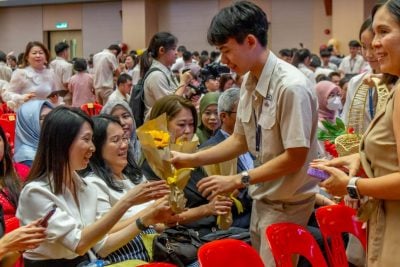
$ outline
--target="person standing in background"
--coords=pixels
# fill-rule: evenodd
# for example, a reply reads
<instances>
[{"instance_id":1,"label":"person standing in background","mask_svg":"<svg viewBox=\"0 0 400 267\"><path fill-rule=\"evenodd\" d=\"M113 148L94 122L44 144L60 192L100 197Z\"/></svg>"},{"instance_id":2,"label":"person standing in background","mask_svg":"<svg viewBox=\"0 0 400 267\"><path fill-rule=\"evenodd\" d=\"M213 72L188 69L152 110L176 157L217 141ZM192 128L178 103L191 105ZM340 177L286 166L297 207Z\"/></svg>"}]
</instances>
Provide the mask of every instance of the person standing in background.
<instances>
[{"instance_id":1,"label":"person standing in background","mask_svg":"<svg viewBox=\"0 0 400 267\"><path fill-rule=\"evenodd\" d=\"M121 54L121 49L118 45L114 44L105 49L98 53L93 56L94 80L94 85L97 102L102 105L106 104L108 98L113 91L114 87L114 76L118 77L121 71L119 66L118 59Z\"/></svg>"},{"instance_id":2,"label":"person standing in background","mask_svg":"<svg viewBox=\"0 0 400 267\"><path fill-rule=\"evenodd\" d=\"M60 42L55 45L56 58L49 64L50 68L54 71L58 85L59 90L64 90L68 93L62 98L64 103L69 106L72 104L72 95L68 91L68 84L71 77L73 73L73 65L68 62L69 54L69 45L65 42Z\"/></svg>"}]
</instances>

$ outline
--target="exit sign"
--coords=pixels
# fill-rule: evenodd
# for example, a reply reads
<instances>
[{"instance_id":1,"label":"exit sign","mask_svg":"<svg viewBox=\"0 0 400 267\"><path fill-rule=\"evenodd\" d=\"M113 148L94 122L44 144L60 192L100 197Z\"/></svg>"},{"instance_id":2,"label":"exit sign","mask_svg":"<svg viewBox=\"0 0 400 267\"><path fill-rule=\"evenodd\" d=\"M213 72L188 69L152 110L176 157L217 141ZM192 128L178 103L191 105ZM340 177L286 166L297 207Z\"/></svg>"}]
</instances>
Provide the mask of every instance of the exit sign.
<instances>
[{"instance_id":1,"label":"exit sign","mask_svg":"<svg viewBox=\"0 0 400 267\"><path fill-rule=\"evenodd\" d=\"M68 28L68 22L57 22L55 25L57 29L64 29Z\"/></svg>"}]
</instances>

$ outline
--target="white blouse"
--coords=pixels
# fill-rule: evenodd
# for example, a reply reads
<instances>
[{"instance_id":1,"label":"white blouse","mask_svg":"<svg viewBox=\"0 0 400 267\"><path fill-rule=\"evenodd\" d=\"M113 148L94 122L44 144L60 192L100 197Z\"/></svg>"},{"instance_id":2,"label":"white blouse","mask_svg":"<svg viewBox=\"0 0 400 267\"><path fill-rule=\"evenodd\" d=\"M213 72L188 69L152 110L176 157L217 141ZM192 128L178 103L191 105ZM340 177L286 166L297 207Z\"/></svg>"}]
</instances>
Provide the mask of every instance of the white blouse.
<instances>
[{"instance_id":1,"label":"white blouse","mask_svg":"<svg viewBox=\"0 0 400 267\"><path fill-rule=\"evenodd\" d=\"M77 189L76 193L79 204L76 203L71 192L66 187L63 193L56 195L50 190L50 186L46 178L40 179L27 183L21 192L16 216L20 219L21 225L25 225L36 219L43 217L54 205L58 206L55 212L48 222L47 233L47 239L35 249L26 251L23 257L33 260L59 259L63 258L68 259L72 259L80 256L74 252L80 240L82 231L84 227L93 223L98 219L96 207L98 207L97 198L97 192L95 188L88 186L77 174L74 179ZM105 237L100 241L92 248L96 253L103 247L107 237Z\"/></svg>"},{"instance_id":2,"label":"white blouse","mask_svg":"<svg viewBox=\"0 0 400 267\"><path fill-rule=\"evenodd\" d=\"M91 188L95 188L97 191L97 195L98 205L97 203L98 216L102 216L110 210L116 203L119 200L131 189L135 187L136 185L128 179L120 180L121 186L122 191L117 191L110 188L103 180L93 173L92 173L84 178L84 180ZM121 219L126 219L134 215L150 206L154 201L150 201L142 204L132 206L124 215ZM146 181L144 177L141 182Z\"/></svg>"},{"instance_id":3,"label":"white blouse","mask_svg":"<svg viewBox=\"0 0 400 267\"><path fill-rule=\"evenodd\" d=\"M57 86L55 74L53 70L45 68L39 71L29 66L23 69L17 69L13 72L10 83L7 89L4 91L2 96L4 101L11 102L10 106L20 106L23 102L24 94L31 93L35 93L36 95L35 99L46 99L53 91L60 90Z\"/></svg>"}]
</instances>

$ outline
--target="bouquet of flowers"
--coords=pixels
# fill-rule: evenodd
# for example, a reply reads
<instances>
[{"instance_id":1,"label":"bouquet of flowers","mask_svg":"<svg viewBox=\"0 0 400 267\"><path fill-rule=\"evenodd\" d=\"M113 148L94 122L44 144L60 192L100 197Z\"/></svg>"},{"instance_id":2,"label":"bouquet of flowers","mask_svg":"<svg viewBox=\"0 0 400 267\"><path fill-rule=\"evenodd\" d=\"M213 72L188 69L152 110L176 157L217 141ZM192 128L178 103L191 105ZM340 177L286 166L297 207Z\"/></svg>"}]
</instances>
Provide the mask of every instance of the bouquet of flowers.
<instances>
[{"instance_id":1,"label":"bouquet of flowers","mask_svg":"<svg viewBox=\"0 0 400 267\"><path fill-rule=\"evenodd\" d=\"M180 213L185 210L186 200L183 190L189 180L192 169L188 168L184 168L178 170L173 167L170 161L171 157L171 150L188 153L191 153L195 151L197 146L197 141L173 140L168 131L166 114L163 114L156 118L156 119L145 122L142 126L137 129L137 133L144 155L155 174L166 181L170 188L171 192L169 196L169 203L173 212Z\"/></svg>"},{"instance_id":2,"label":"bouquet of flowers","mask_svg":"<svg viewBox=\"0 0 400 267\"><path fill-rule=\"evenodd\" d=\"M325 129L326 130L318 129L317 139L324 141L325 150L334 157L343 156L358 152L359 144L361 139L361 135L354 132L354 128L346 128L343 122L340 118L336 118L335 124L326 120L322 121L321 122Z\"/></svg>"},{"instance_id":3,"label":"bouquet of flowers","mask_svg":"<svg viewBox=\"0 0 400 267\"><path fill-rule=\"evenodd\" d=\"M216 175L223 175L223 176L236 174L237 172L237 158L231 160L223 162L216 164L207 165L203 166L204 169L209 176ZM222 230L226 230L227 229L232 225L233 221L231 212L227 213L229 214L223 215L219 215L217 218L217 223L218 227ZM231 194L227 194L233 201L239 213L243 212L243 207L240 201L234 197L232 193Z\"/></svg>"}]
</instances>

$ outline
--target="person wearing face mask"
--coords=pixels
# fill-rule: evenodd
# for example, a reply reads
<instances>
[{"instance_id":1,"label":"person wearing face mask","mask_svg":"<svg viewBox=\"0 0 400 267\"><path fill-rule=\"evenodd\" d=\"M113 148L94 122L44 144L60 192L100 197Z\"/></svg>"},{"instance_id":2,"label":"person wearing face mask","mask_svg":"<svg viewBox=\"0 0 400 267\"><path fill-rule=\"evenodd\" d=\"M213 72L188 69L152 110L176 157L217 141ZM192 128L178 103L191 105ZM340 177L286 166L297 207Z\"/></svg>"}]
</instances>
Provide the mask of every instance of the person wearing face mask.
<instances>
[{"instance_id":1,"label":"person wearing face mask","mask_svg":"<svg viewBox=\"0 0 400 267\"><path fill-rule=\"evenodd\" d=\"M332 123L334 123L342 108L342 104L340 94L340 89L337 85L332 82L328 81L322 81L317 83L315 88L317 94L319 107L318 108L319 125L318 126L319 129L324 129L324 127L320 121L326 120ZM328 153L325 151L323 141L319 141L320 144L321 156L330 157Z\"/></svg>"}]
</instances>

